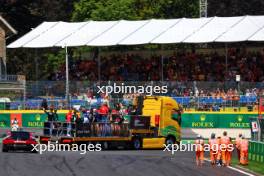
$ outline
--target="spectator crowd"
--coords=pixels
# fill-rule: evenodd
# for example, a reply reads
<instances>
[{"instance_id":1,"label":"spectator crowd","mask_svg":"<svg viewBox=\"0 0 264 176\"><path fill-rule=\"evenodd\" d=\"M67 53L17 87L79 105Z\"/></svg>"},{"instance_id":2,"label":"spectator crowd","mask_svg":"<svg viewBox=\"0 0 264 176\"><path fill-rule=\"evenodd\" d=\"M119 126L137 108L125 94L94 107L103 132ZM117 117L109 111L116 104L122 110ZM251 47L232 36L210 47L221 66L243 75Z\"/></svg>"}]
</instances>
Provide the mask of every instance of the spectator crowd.
<instances>
[{"instance_id":1,"label":"spectator crowd","mask_svg":"<svg viewBox=\"0 0 264 176\"><path fill-rule=\"evenodd\" d=\"M241 81L252 82L260 82L264 81L264 74L263 70L264 66L264 49L259 52L248 52L244 50L236 49L229 49L227 61L226 60L225 54L220 54L217 52L212 52L208 54L194 52L194 50L189 52L178 52L168 57L163 57L163 69L162 66L162 56L155 55L145 59L143 56L132 54L119 55L113 54L107 57L105 56L101 56L100 69L100 79L104 81L112 80L115 81L158 81L162 80L162 69L163 71L163 81L210 81L208 82L216 81L234 81L237 75L241 75ZM85 80L94 81L98 80L98 64L96 60L73 60L70 65L70 80L83 81ZM65 67L63 64L60 69L50 75L49 79L56 81L65 79Z\"/></svg>"}]
</instances>

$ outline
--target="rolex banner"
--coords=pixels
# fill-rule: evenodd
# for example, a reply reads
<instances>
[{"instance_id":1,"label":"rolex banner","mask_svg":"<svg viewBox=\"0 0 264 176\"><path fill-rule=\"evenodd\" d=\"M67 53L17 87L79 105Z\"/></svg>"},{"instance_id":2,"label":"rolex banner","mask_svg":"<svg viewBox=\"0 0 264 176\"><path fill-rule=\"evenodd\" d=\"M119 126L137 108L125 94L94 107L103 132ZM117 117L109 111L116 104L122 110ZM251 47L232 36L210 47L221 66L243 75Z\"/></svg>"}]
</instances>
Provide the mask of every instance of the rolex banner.
<instances>
[{"instance_id":1,"label":"rolex banner","mask_svg":"<svg viewBox=\"0 0 264 176\"><path fill-rule=\"evenodd\" d=\"M257 117L257 114L247 114L239 113L235 114L213 113L197 113L185 112L182 116L182 128L250 128L250 118L255 117ZM20 124L21 122L22 126L23 127L32 127L36 128L37 127L42 128L44 125L44 123L47 119L47 114L43 113L0 113L0 128L9 128L11 123L11 119L17 118ZM65 114L63 113L58 113L59 119L59 121L65 121ZM128 118L126 119L130 119L130 117Z\"/></svg>"},{"instance_id":2,"label":"rolex banner","mask_svg":"<svg viewBox=\"0 0 264 176\"><path fill-rule=\"evenodd\" d=\"M44 125L44 123L47 119L47 114L41 113L36 113L32 114L30 113L26 113L21 115L23 116L22 117L23 127L43 127ZM58 114L59 118L59 121L64 121L65 119L65 115L63 114Z\"/></svg>"},{"instance_id":3,"label":"rolex banner","mask_svg":"<svg viewBox=\"0 0 264 176\"><path fill-rule=\"evenodd\" d=\"M211 113L186 113L182 115L182 128L250 128L250 117L253 117L257 115L247 114L233 114Z\"/></svg>"},{"instance_id":4,"label":"rolex banner","mask_svg":"<svg viewBox=\"0 0 264 176\"><path fill-rule=\"evenodd\" d=\"M9 128L10 126L10 114L6 114L0 113L0 128Z\"/></svg>"},{"instance_id":5,"label":"rolex banner","mask_svg":"<svg viewBox=\"0 0 264 176\"><path fill-rule=\"evenodd\" d=\"M23 122L22 120L23 124L23 127L42 127L44 126L44 122L46 119L46 114L23 114L22 116Z\"/></svg>"}]
</instances>

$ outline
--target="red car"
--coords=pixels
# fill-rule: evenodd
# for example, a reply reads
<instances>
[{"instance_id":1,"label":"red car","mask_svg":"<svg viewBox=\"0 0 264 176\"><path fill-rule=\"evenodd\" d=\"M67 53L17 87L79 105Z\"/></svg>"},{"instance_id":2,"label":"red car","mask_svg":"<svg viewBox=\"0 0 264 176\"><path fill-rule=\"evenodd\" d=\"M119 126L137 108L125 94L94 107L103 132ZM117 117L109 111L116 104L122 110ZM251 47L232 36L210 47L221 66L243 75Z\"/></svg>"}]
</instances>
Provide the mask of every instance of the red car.
<instances>
[{"instance_id":1,"label":"red car","mask_svg":"<svg viewBox=\"0 0 264 176\"><path fill-rule=\"evenodd\" d=\"M7 152L11 150L12 151L19 151L17 150L28 151L37 152L36 150L32 151L33 148L32 144L35 145L37 144L37 142L35 138L34 138L30 132L22 131L12 131L3 139L2 144L2 152Z\"/></svg>"}]
</instances>

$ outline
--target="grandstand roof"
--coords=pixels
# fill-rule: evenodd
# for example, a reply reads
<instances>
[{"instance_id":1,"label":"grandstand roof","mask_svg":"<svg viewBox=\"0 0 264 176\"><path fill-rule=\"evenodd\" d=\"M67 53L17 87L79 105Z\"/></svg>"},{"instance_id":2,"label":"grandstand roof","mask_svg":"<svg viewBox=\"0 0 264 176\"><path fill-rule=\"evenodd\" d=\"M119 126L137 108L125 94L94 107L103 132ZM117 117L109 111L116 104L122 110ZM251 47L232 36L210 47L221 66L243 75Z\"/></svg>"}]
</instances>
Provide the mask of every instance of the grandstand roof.
<instances>
[{"instance_id":1,"label":"grandstand roof","mask_svg":"<svg viewBox=\"0 0 264 176\"><path fill-rule=\"evenodd\" d=\"M8 48L17 48L21 47L32 48L57 47L70 46L100 46L123 45L130 45L154 43L158 44L173 43L197 43L220 42L231 42L254 41L264 41L264 16L240 16L238 17L225 17L195 18L190 19L186 18L176 19L157 20L155 19L139 21L128 21L124 20L116 21L98 21L76 22L44 22L28 33L9 45Z\"/></svg>"}]
</instances>

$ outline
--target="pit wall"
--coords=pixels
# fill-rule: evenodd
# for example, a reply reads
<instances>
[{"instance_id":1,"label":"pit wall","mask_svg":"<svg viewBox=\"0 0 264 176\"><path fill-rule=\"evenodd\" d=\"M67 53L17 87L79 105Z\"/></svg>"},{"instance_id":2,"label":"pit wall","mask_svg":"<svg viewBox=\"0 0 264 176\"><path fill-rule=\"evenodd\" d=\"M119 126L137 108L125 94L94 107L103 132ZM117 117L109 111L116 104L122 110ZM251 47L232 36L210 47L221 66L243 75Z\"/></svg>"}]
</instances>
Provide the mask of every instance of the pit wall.
<instances>
[{"instance_id":1,"label":"pit wall","mask_svg":"<svg viewBox=\"0 0 264 176\"><path fill-rule=\"evenodd\" d=\"M209 138L212 132L216 133L217 137L222 135L223 131L227 131L230 135L230 137L234 138L240 133L244 134L248 138L250 138L250 117L257 117L257 113L253 112L239 112L233 113L235 112L230 113L226 112L185 112L182 116L182 138L195 138L199 134L206 138ZM44 123L47 119L47 115L42 111L30 110L16 111L18 110L8 111L0 111L0 128L10 128L10 124L12 119L17 118L19 122L21 127L26 127L39 128L43 127ZM58 111L59 120L64 122L65 118L65 114L69 111L65 110L60 110L62 111Z\"/></svg>"},{"instance_id":2,"label":"pit wall","mask_svg":"<svg viewBox=\"0 0 264 176\"><path fill-rule=\"evenodd\" d=\"M215 128L248 129L250 128L250 122L249 118L253 117L257 117L257 114L253 112L242 113L240 112L234 113L222 112L224 113L218 112L187 112L182 115L182 125L181 123L182 128L189 128L200 129ZM20 122L23 127L42 127L45 120L46 120L47 116L43 111L30 110L16 111L17 110L9 111L0 111L0 127L10 127L10 123L12 119L16 117ZM59 120L64 121L65 119L65 114L69 111L65 110L60 110L62 111L58 111Z\"/></svg>"}]
</instances>

